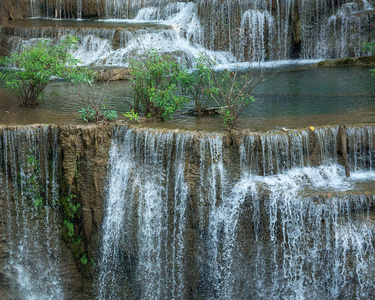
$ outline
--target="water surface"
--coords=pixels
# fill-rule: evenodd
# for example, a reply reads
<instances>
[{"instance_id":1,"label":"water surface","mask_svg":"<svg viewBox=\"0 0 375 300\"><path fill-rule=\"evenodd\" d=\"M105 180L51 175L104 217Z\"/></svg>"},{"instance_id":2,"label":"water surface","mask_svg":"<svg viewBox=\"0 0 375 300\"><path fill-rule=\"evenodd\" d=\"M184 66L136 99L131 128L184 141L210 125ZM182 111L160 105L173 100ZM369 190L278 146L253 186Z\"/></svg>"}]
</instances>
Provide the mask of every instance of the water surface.
<instances>
[{"instance_id":1,"label":"water surface","mask_svg":"<svg viewBox=\"0 0 375 300\"><path fill-rule=\"evenodd\" d=\"M369 67L318 68L314 67L295 67L282 69L273 77L266 82L254 89L255 102L251 103L241 117L238 123L238 128L259 131L266 131L284 127L290 129L310 126L331 125L343 123L350 124L375 122L375 80L370 76ZM108 86L99 82L97 90L82 88L77 88L64 82L57 82L49 87L46 94L57 92L59 96L52 95L48 96L34 109L19 108L17 99L8 93L4 88L0 88L0 124L32 124L36 123L59 124L65 123L82 124L77 111L81 108L84 98L104 95L110 106L118 110L120 117L128 108L132 98L130 81L109 82ZM192 115L178 114L173 120L164 122L146 122L141 125L146 126L165 128L176 128L188 130L219 130L224 129L220 116L197 117ZM185 109L193 109L193 103L189 103ZM215 103L208 103L210 107ZM80 91L81 96L77 97Z\"/></svg>"}]
</instances>

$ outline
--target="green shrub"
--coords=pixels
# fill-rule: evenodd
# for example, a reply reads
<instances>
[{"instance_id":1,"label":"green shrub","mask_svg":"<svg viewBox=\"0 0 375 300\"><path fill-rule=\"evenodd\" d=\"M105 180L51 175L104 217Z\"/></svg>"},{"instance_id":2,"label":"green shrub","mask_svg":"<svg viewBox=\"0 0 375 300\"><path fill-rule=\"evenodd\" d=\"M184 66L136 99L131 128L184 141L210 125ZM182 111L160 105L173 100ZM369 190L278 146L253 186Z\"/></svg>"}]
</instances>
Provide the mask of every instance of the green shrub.
<instances>
[{"instance_id":1,"label":"green shrub","mask_svg":"<svg viewBox=\"0 0 375 300\"><path fill-rule=\"evenodd\" d=\"M124 112L124 116L130 120L131 121L136 120L134 121L139 121L139 119L138 112L135 112L134 108L129 111L125 113Z\"/></svg>"},{"instance_id":2,"label":"green shrub","mask_svg":"<svg viewBox=\"0 0 375 300\"><path fill-rule=\"evenodd\" d=\"M35 108L37 102L43 98L45 88L59 78L76 83L81 82L88 82L92 80L92 74L84 68L77 68L79 61L70 54L69 50L74 48L78 40L71 36L62 39L56 44L48 40L42 40L34 46L24 48L21 53L13 53L8 57L0 58L0 65L7 67L8 69L0 74L0 78L5 81L5 87L13 92L20 101L21 105Z\"/></svg>"},{"instance_id":3,"label":"green shrub","mask_svg":"<svg viewBox=\"0 0 375 300\"><path fill-rule=\"evenodd\" d=\"M195 70L191 72L185 72L182 78L182 85L184 92L192 98L194 102L196 111L198 115L201 115L205 107L207 100L211 97L206 88L209 84L212 74L215 63L209 58L205 54L200 54L196 60Z\"/></svg>"},{"instance_id":4,"label":"green shrub","mask_svg":"<svg viewBox=\"0 0 375 300\"><path fill-rule=\"evenodd\" d=\"M256 76L249 72L244 75L240 75L237 67L236 71L229 71L226 69L220 72L211 72L209 81L206 88L211 97L220 108L224 123L228 130L231 130L235 125L240 115L249 104L255 100L251 93L255 87L263 82L263 70Z\"/></svg>"},{"instance_id":5,"label":"green shrub","mask_svg":"<svg viewBox=\"0 0 375 300\"><path fill-rule=\"evenodd\" d=\"M373 42L366 42L362 44L362 48L363 50L368 52L368 54L373 55L375 55L375 41L371 41Z\"/></svg>"},{"instance_id":6,"label":"green shrub","mask_svg":"<svg viewBox=\"0 0 375 300\"><path fill-rule=\"evenodd\" d=\"M181 109L188 100L188 99L180 94L180 85L184 72L181 65L168 55L158 53L154 50L148 50L139 58L131 60L129 64L130 72L133 77L131 82L133 94L133 108L136 112L142 109L146 117L152 117L167 120L173 118L177 109Z\"/></svg>"},{"instance_id":7,"label":"green shrub","mask_svg":"<svg viewBox=\"0 0 375 300\"><path fill-rule=\"evenodd\" d=\"M114 110L107 110L105 105L98 109L91 108L93 107L82 108L79 111L81 119L82 119L86 122L92 121L95 122L106 121L116 119L118 116L116 111Z\"/></svg>"},{"instance_id":8,"label":"green shrub","mask_svg":"<svg viewBox=\"0 0 375 300\"><path fill-rule=\"evenodd\" d=\"M107 121L115 119L118 117L116 110L112 109L107 105L108 101L106 97L109 90L108 86L108 82L105 82L104 85L98 84L90 84L90 88L88 88L87 84L78 84L72 89L78 89L73 92L73 100L81 105L83 107L79 110L80 118L86 122L96 122Z\"/></svg>"},{"instance_id":9,"label":"green shrub","mask_svg":"<svg viewBox=\"0 0 375 300\"><path fill-rule=\"evenodd\" d=\"M67 196L61 198L60 203L63 209L64 220L63 222L66 232L67 237L70 242L75 244L79 244L80 243L82 238L75 232L75 224L76 224L80 214L79 208L80 210L81 206L76 200L76 196L74 195L65 195Z\"/></svg>"},{"instance_id":10,"label":"green shrub","mask_svg":"<svg viewBox=\"0 0 375 300\"><path fill-rule=\"evenodd\" d=\"M375 41L370 42L364 43L363 42L362 49L366 51L371 55L375 55ZM371 72L371 76L375 78L375 69L371 69L370 72Z\"/></svg>"},{"instance_id":11,"label":"green shrub","mask_svg":"<svg viewBox=\"0 0 375 300\"><path fill-rule=\"evenodd\" d=\"M86 266L88 262L88 259L86 253L83 253L82 257L81 257L80 261L82 265Z\"/></svg>"},{"instance_id":12,"label":"green shrub","mask_svg":"<svg viewBox=\"0 0 375 300\"><path fill-rule=\"evenodd\" d=\"M205 104L208 99L212 99L218 106L218 110L222 117L226 127L230 130L234 127L239 117L247 106L255 100L251 94L253 89L259 84L263 82L263 71L257 76L249 72L243 76L239 74L238 68L234 71L229 71L226 69L220 72L214 70L215 64L210 58L203 54L196 59L196 69L184 77L183 84L183 88L195 102L195 107L198 115L202 113Z\"/></svg>"}]
</instances>

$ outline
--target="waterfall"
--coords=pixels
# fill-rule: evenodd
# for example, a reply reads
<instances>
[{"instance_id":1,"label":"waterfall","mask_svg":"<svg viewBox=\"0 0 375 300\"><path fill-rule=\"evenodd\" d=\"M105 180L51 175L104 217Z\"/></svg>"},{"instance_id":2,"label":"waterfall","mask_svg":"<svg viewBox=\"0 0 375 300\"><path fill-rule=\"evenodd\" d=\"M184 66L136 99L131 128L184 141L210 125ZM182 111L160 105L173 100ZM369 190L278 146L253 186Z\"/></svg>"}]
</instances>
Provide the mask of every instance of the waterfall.
<instances>
[{"instance_id":1,"label":"waterfall","mask_svg":"<svg viewBox=\"0 0 375 300\"><path fill-rule=\"evenodd\" d=\"M82 0L77 0L77 19L82 19Z\"/></svg>"},{"instance_id":2,"label":"waterfall","mask_svg":"<svg viewBox=\"0 0 375 300\"><path fill-rule=\"evenodd\" d=\"M59 217L53 208L57 203L59 195L58 168L59 163L58 156L57 128L45 126L32 129L3 129L0 138L0 210L2 218L3 237L9 256L6 261L5 268L5 273L16 298L25 299L64 299L59 271L60 243Z\"/></svg>"},{"instance_id":3,"label":"waterfall","mask_svg":"<svg viewBox=\"0 0 375 300\"><path fill-rule=\"evenodd\" d=\"M30 7L31 13L31 17L38 17L39 15L39 11L37 9L37 3L36 1L38 0L30 0Z\"/></svg>"},{"instance_id":4,"label":"waterfall","mask_svg":"<svg viewBox=\"0 0 375 300\"><path fill-rule=\"evenodd\" d=\"M243 14L241 22L241 26L239 30L240 37L243 48L240 55L247 58L247 60L264 61L266 58L266 39L265 35L267 28L271 35L274 28L274 20L272 16L269 12L264 12L252 10L248 10ZM245 53L245 48L247 48L248 53Z\"/></svg>"},{"instance_id":5,"label":"waterfall","mask_svg":"<svg viewBox=\"0 0 375 300\"><path fill-rule=\"evenodd\" d=\"M103 240L99 265L99 275L98 279L99 299L122 299L138 293L144 299L182 298L186 296L184 260L186 253L185 245L186 237L186 217L188 188L184 180L185 158L186 147L189 142L189 135L161 134L157 132L135 132L131 130L121 129L116 134L110 154L108 188L105 213L102 230L103 234ZM127 275L120 272L124 268L128 270ZM172 158L172 150L176 150L176 156ZM133 286L129 287L129 281Z\"/></svg>"},{"instance_id":6,"label":"waterfall","mask_svg":"<svg viewBox=\"0 0 375 300\"><path fill-rule=\"evenodd\" d=\"M142 54L144 50L152 48L164 53L168 53L172 55L178 54L181 62L186 62L189 66L193 65L200 52L204 52L203 48L193 46L185 39L180 37L178 31L164 28L157 29L149 28L132 30L127 29L97 28L15 28L14 35L5 41L6 47L12 52L20 52L23 47L27 47L35 44L42 38L57 39L69 35L76 36L80 41L76 50L72 51L73 56L80 60L83 65L109 65L122 66L127 65L128 61L138 55ZM232 63L236 59L229 53L206 52L210 57L214 58L221 64L227 64Z\"/></svg>"},{"instance_id":7,"label":"waterfall","mask_svg":"<svg viewBox=\"0 0 375 300\"><path fill-rule=\"evenodd\" d=\"M274 61L300 58L305 60L337 58L347 56L358 56L366 54L362 49L362 43L375 39L372 22L374 11L373 2L364 0L357 2L347 0L340 2L316 0L312 1L292 0L262 1L239 0L231 1L206 0L186 1L164 0L133 1L125 0L97 0L97 5L89 5L87 1L77 0L76 7L73 8L63 1L41 0L31 0L32 17L40 16L56 18L70 18L74 16L79 19L94 15L101 17L101 21L114 22L142 24L150 22L156 26L149 28L145 40L141 34L135 34L136 38L129 44L122 45L120 50L113 54L114 49L105 49L110 57L103 58L104 53L90 52L90 48L93 48L99 36L91 37L92 45L86 49L89 54L84 57L97 57L86 64L123 64L124 56L128 55L132 49L134 55L146 48L155 48L160 51L178 55L182 52L181 59L190 62L201 52L207 52L209 56L217 58L219 64L223 64L253 61ZM106 41L100 41L110 45L116 42L110 39ZM157 26L167 26L162 30ZM117 58L112 60L111 55Z\"/></svg>"},{"instance_id":8,"label":"waterfall","mask_svg":"<svg viewBox=\"0 0 375 300\"><path fill-rule=\"evenodd\" d=\"M371 208L374 204L374 198L360 197L356 196L350 197L343 196L326 200L297 196L303 187L318 184L317 188L330 186L331 189L344 188L347 183L341 182L344 174L342 169L338 175L335 170L323 170L319 172L310 169L301 171L293 170L283 176L273 176L259 181L269 189L269 198L265 208L269 215L266 234L259 234L254 251L256 255L255 266L248 265L240 269L239 273L254 274L254 278L241 278L249 287L240 293L256 296L263 299L275 298L279 295L299 299L307 298L318 299L325 297L332 299L342 298L349 299L360 299L368 297L373 283L373 274L370 267L374 260L374 225L369 214ZM239 265L247 263L241 259ZM257 219L258 223L262 224L262 220ZM258 197L255 192L253 199Z\"/></svg>"},{"instance_id":9,"label":"waterfall","mask_svg":"<svg viewBox=\"0 0 375 300\"><path fill-rule=\"evenodd\" d=\"M96 265L93 299L188 299L193 298L216 299L277 299L281 297L288 299L370 299L374 293L375 279L375 214L374 184L375 180L375 129L373 125L321 128L260 133L246 132L236 138L217 133L171 131L114 126L109 156L105 197L98 252L94 253ZM62 252L66 249L60 237L62 220L56 208L60 192L62 163L58 126L39 126L0 128L0 235L0 255L3 269L1 287L8 297L24 299L63 299L71 296L63 289L71 280L65 276L69 264ZM341 154L344 139L351 176L347 178Z\"/></svg>"},{"instance_id":10,"label":"waterfall","mask_svg":"<svg viewBox=\"0 0 375 300\"><path fill-rule=\"evenodd\" d=\"M362 185L372 186L375 179L374 164L374 128L370 126L352 127L345 130L352 173L350 178L346 178L344 167L338 164L341 160L337 143L340 131L336 127L286 132L248 134L243 136L236 156L220 134L197 134L136 130L121 128L115 129L110 157L107 194L102 232L103 237L97 284L98 299L162 299L182 299L199 296L208 299L274 299L281 297L292 299L321 299L325 297L332 299L362 299L371 297L375 280L375 249L374 196L360 190Z\"/></svg>"},{"instance_id":11,"label":"waterfall","mask_svg":"<svg viewBox=\"0 0 375 300\"><path fill-rule=\"evenodd\" d=\"M355 170L375 170L375 129L370 126L364 126L359 128L357 127L349 127L347 135L348 135L349 150L349 158Z\"/></svg>"}]
</instances>

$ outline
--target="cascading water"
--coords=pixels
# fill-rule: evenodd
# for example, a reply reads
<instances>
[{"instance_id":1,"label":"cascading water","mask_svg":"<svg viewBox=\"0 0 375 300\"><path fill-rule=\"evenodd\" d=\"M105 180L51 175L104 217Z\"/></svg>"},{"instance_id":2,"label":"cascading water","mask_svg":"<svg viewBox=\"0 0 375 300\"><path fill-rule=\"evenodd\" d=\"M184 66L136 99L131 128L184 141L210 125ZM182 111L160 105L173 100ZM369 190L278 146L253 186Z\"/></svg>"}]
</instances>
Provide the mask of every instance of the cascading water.
<instances>
[{"instance_id":1,"label":"cascading water","mask_svg":"<svg viewBox=\"0 0 375 300\"><path fill-rule=\"evenodd\" d=\"M5 273L15 299L64 299L59 270L60 247L59 226L59 218L57 213L53 208L57 203L59 195L58 170L58 156L57 129L46 126L33 129L25 129L3 130L0 142L0 201L1 219L3 230L3 241L9 254L4 267Z\"/></svg>"},{"instance_id":2,"label":"cascading water","mask_svg":"<svg viewBox=\"0 0 375 300\"><path fill-rule=\"evenodd\" d=\"M355 170L361 170L366 169L375 170L375 146L374 142L375 134L375 128L368 126L364 126L359 128L353 127L349 127L348 130L349 155L349 158ZM365 145L365 147L362 146Z\"/></svg>"},{"instance_id":3,"label":"cascading water","mask_svg":"<svg viewBox=\"0 0 375 300\"><path fill-rule=\"evenodd\" d=\"M110 155L110 163L109 179L105 215L102 228L103 240L99 265L99 275L97 284L99 292L98 299L122 299L128 297L136 297L136 293L146 299L160 299L185 298L187 291L185 286L186 278L184 262L186 254L186 216L188 188L184 180L185 158L185 147L189 140L189 135L180 135L151 133L145 132L137 133L130 130L119 130L113 143ZM125 268L129 271L126 275L121 271ZM176 156L172 157L172 150L176 151Z\"/></svg>"},{"instance_id":4,"label":"cascading water","mask_svg":"<svg viewBox=\"0 0 375 300\"><path fill-rule=\"evenodd\" d=\"M371 297L374 274L371 267L374 261L374 227L373 218L369 214L374 204L374 198L355 196L351 197L341 196L328 199L322 199L300 195L304 187L317 189L330 187L330 190L347 188L347 183L342 181L345 172L334 167L330 169L313 170L309 169L293 170L283 175L275 175L268 178L249 178L244 181L249 180L265 186L269 196L264 208L268 215L268 219L264 225L261 219L256 219L252 222L259 225L259 231L255 245L240 245L239 261L235 266L238 271L237 280L241 282L240 286L248 286L242 290L236 292L237 298L246 295L252 297L264 299L275 299L281 295L286 298L299 299L307 298L314 299L330 298L359 299ZM257 259L252 260L252 266L242 256L250 259L249 255L241 249L253 250ZM252 201L260 196L255 191L252 195ZM241 274L249 274L242 277Z\"/></svg>"},{"instance_id":5,"label":"cascading water","mask_svg":"<svg viewBox=\"0 0 375 300\"><path fill-rule=\"evenodd\" d=\"M186 299L195 298L216 299L275 299L281 297L289 299L365 299L374 294L375 233L374 196L361 195L360 186L367 183L372 187L375 179L374 160L374 127L349 127L346 132L352 176L346 179L344 167L338 164L339 158L337 143L340 133L338 127L285 133L255 134L244 136L237 156L230 152L221 135L208 134L194 135L180 133L130 130L123 128L116 128L110 158L107 197L102 231L103 240L97 285L99 299L130 299L134 298L153 299Z\"/></svg>"},{"instance_id":6,"label":"cascading water","mask_svg":"<svg viewBox=\"0 0 375 300\"><path fill-rule=\"evenodd\" d=\"M250 53L245 53L245 47L242 48L243 53L239 53L241 57L248 57L250 60L263 61L267 58L266 55L266 39L265 35L267 28L272 28L273 26L274 19L269 12L263 12L255 10L248 10L242 15L240 31L240 35L242 39L241 43L246 46L246 47Z\"/></svg>"},{"instance_id":7,"label":"cascading water","mask_svg":"<svg viewBox=\"0 0 375 300\"><path fill-rule=\"evenodd\" d=\"M108 178L101 233L100 251L95 259L97 271L92 297L100 299L244 299L277 299L281 297L289 299L370 299L375 291L375 214L374 184L375 180L375 129L371 124L366 126L334 127L264 133L249 133L232 140L220 134L177 132L114 127L108 169ZM62 299L71 297L62 289L67 284L62 252L64 246L59 237L61 220L55 209L60 190L59 128L52 126L37 126L21 128L1 128L0 149L0 204L1 220L0 263L4 263L0 285L10 299ZM351 176L346 178L341 151L343 138L347 147Z\"/></svg>"},{"instance_id":8,"label":"cascading water","mask_svg":"<svg viewBox=\"0 0 375 300\"><path fill-rule=\"evenodd\" d=\"M82 0L77 0L77 19L82 19Z\"/></svg>"},{"instance_id":9,"label":"cascading water","mask_svg":"<svg viewBox=\"0 0 375 300\"><path fill-rule=\"evenodd\" d=\"M255 1L246 0L226 1L209 0L185 1L164 0L162 1L98 0L96 6L89 6L86 1L77 0L76 9L69 8L63 1L31 0L32 15L58 18L75 16L80 19L85 18L84 11L91 11L89 15L104 15L103 21L141 24L147 22L168 26L166 29L150 28L145 36L140 32L131 34L134 38L117 49L113 48L114 40L110 39L104 41L91 37L92 46L81 46L89 55L79 56L85 64L124 65L124 59L130 54L137 54L145 49L152 48L179 56L190 64L199 52L207 52L211 57L215 57L220 65L252 61L270 61L294 59L298 58L303 60L335 58L347 56L359 56L365 54L361 47L364 42L375 39L373 27L374 10L374 1L349 2L349 0L338 3L330 1L326 2L318 0L308 2L299 0ZM91 51L99 41L111 46L106 50L107 56L103 58L104 52ZM96 58L86 62L85 57ZM39 15L39 11L46 12Z\"/></svg>"}]
</instances>

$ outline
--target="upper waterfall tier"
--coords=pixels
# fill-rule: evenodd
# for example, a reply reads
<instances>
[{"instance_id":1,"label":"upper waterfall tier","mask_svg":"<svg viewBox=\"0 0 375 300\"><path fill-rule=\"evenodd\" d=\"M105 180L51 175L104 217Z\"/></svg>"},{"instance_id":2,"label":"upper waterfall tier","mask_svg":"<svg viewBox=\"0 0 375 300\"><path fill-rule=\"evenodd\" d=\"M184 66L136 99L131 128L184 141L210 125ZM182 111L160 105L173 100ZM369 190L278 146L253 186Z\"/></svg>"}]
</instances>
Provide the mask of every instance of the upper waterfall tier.
<instances>
[{"instance_id":1,"label":"upper waterfall tier","mask_svg":"<svg viewBox=\"0 0 375 300\"><path fill-rule=\"evenodd\" d=\"M181 46L186 44L200 51L204 49L221 53L225 52L228 60L233 62L296 59L310 59L333 58L348 56L358 56L364 53L361 48L362 43L375 39L374 20L374 0L353 2L346 0L338 2L334 1L270 0L257 1L245 0L224 1L210 0L198 0L190 2L169 0L132 1L128 0L53 0L30 0L31 12L31 17L64 18L95 18L120 22L131 22L139 23L150 22L170 25L173 32L167 39L174 39L168 45L177 45L169 51L181 51ZM159 33L159 45L164 43L163 37L164 33ZM146 38L144 46L155 47L154 43L148 46Z\"/></svg>"}]
</instances>

